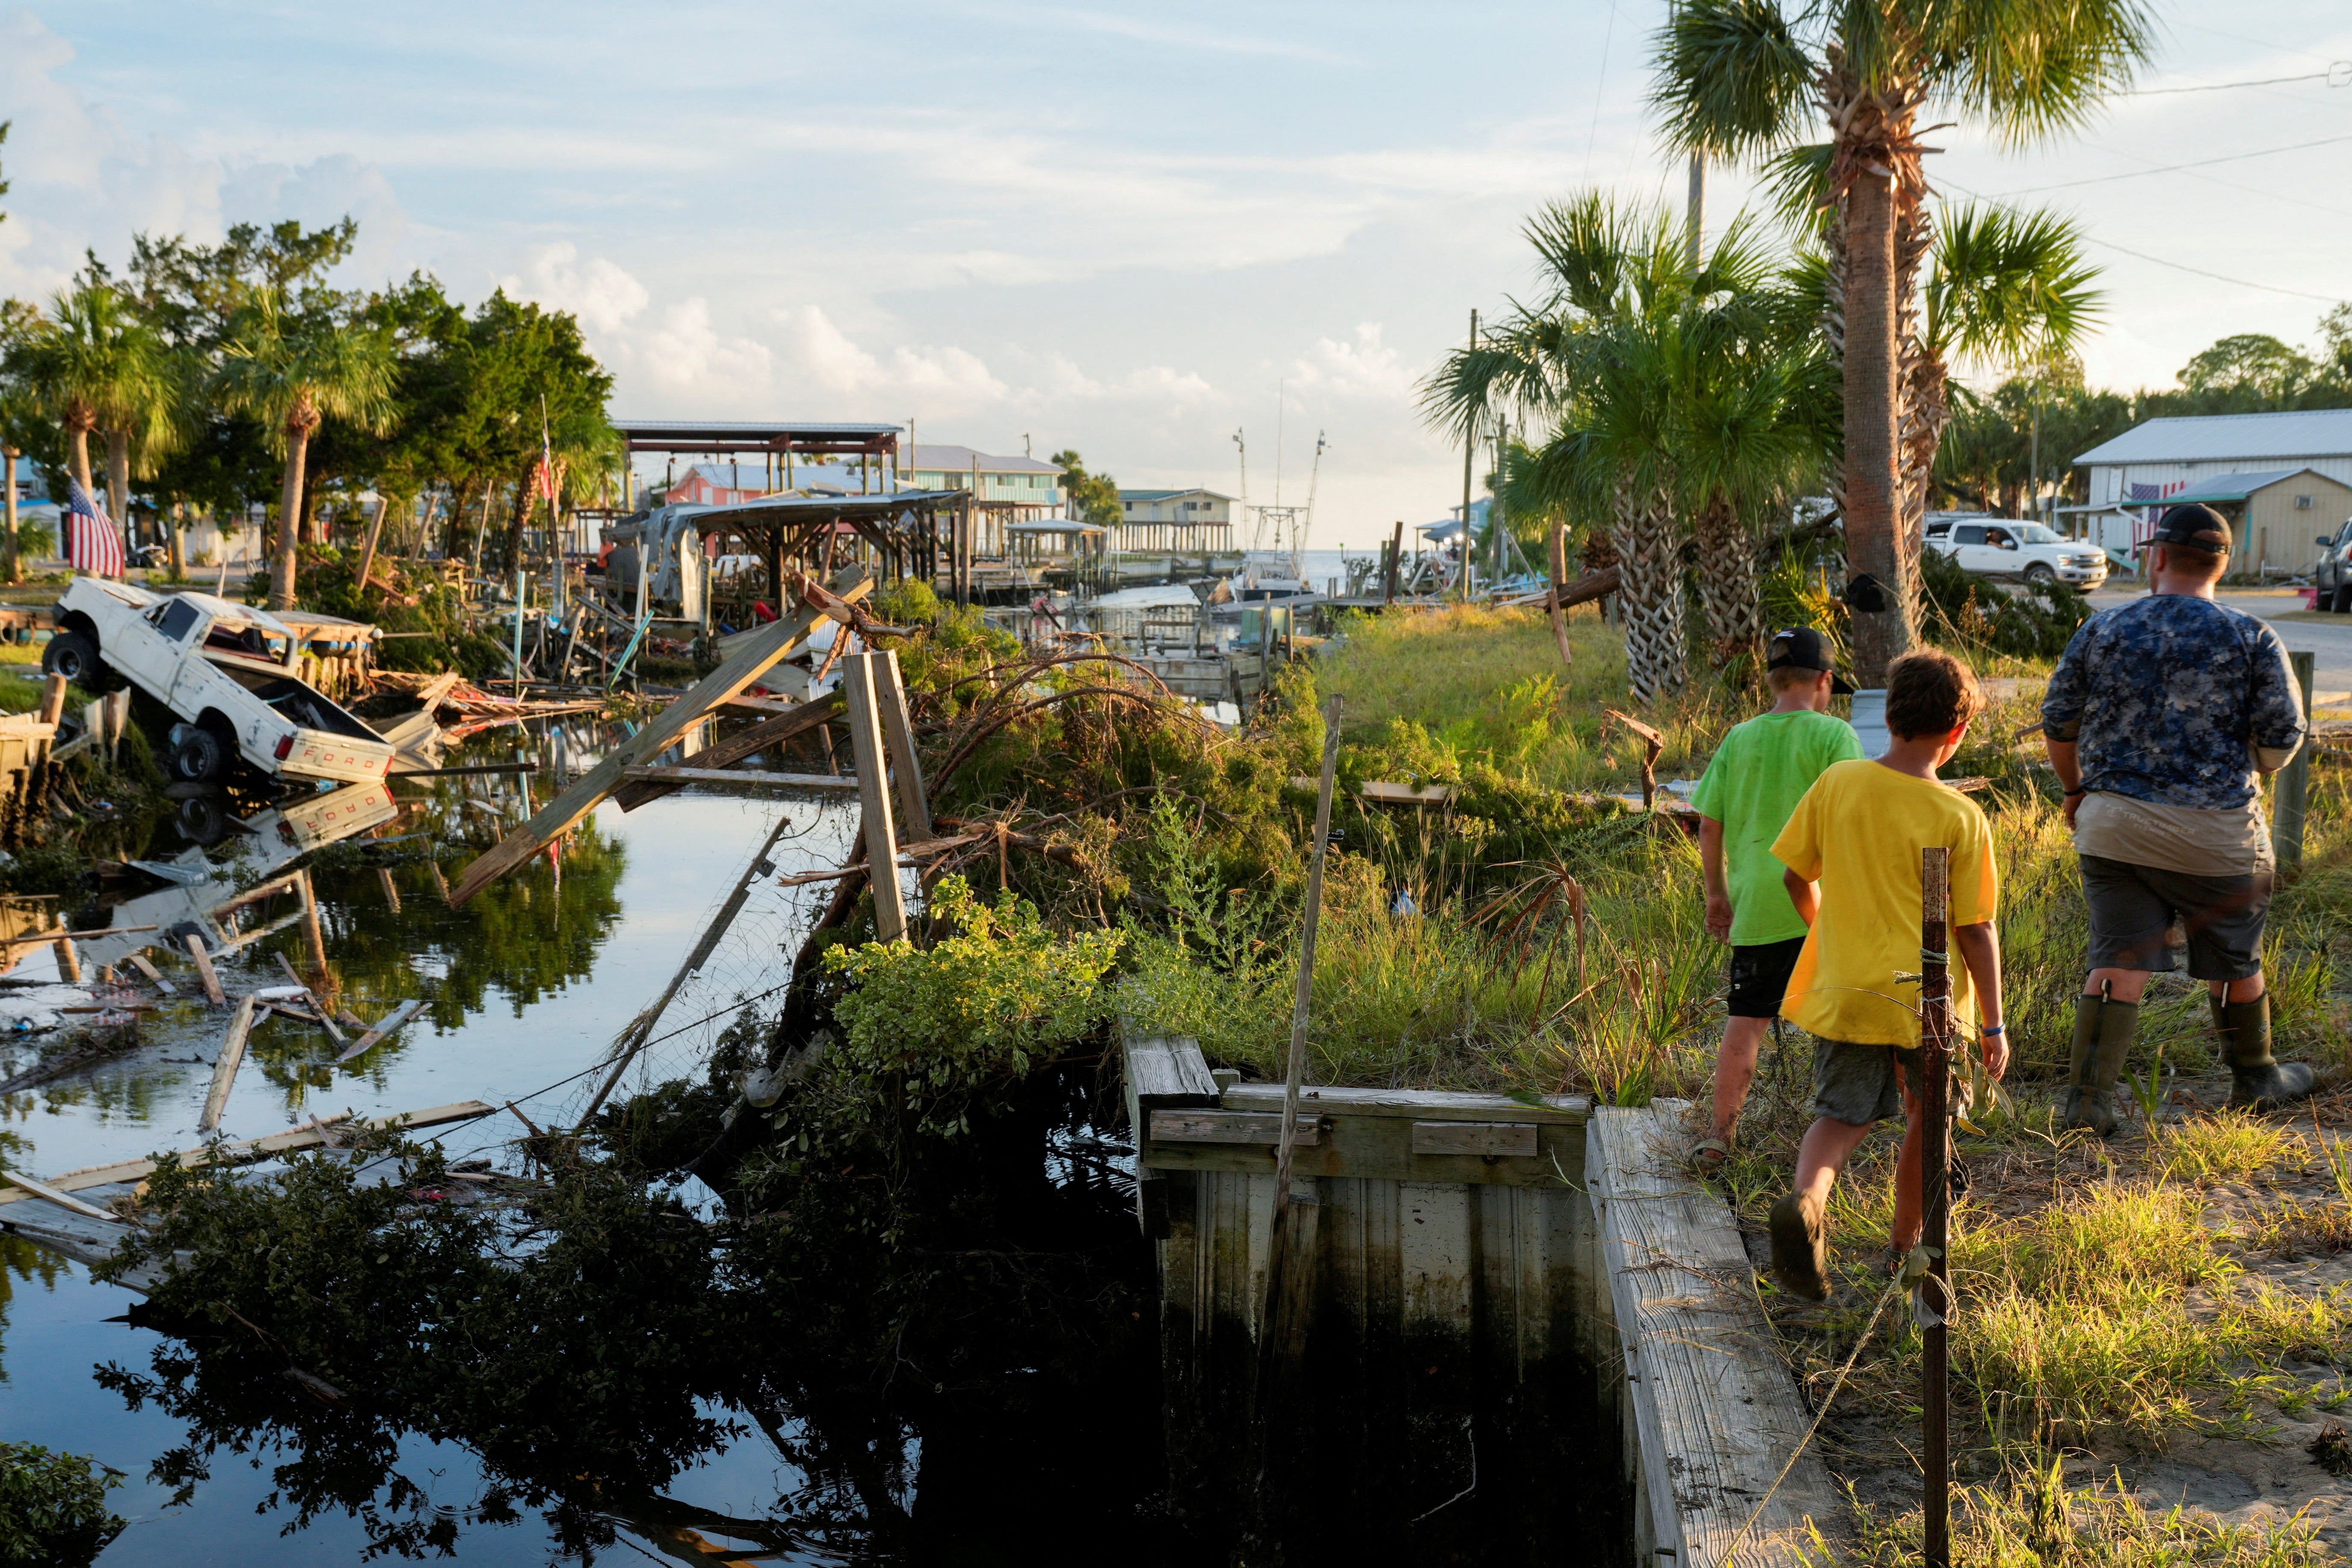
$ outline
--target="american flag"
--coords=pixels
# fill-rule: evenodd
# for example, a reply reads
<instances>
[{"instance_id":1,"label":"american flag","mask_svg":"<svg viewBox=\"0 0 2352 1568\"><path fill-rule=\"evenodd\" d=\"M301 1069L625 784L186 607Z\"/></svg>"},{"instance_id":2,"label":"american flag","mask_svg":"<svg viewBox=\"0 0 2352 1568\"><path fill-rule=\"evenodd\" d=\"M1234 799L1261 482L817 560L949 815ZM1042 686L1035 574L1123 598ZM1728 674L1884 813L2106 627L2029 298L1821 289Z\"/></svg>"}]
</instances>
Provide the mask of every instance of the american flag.
<instances>
[{"instance_id":1,"label":"american flag","mask_svg":"<svg viewBox=\"0 0 2352 1568\"><path fill-rule=\"evenodd\" d=\"M126 569L122 534L79 479L69 479L66 554L69 564L97 575L120 578Z\"/></svg>"}]
</instances>

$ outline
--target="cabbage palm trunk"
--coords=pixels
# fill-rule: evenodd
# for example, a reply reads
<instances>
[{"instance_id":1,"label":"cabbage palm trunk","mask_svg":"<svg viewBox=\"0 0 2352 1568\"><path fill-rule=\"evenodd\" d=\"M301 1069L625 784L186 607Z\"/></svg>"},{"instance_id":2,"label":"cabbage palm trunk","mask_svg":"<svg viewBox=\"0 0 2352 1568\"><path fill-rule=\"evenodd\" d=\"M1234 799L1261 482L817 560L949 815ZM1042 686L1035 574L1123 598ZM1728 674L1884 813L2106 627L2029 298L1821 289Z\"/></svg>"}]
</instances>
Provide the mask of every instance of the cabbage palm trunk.
<instances>
[{"instance_id":1,"label":"cabbage palm trunk","mask_svg":"<svg viewBox=\"0 0 2352 1568\"><path fill-rule=\"evenodd\" d=\"M1687 684L1688 663L1680 549L1670 493L1661 485L1643 489L1626 479L1617 487L1618 514L1614 535L1618 546L1623 627L1629 682L1637 700L1644 705L1682 691Z\"/></svg>"}]
</instances>

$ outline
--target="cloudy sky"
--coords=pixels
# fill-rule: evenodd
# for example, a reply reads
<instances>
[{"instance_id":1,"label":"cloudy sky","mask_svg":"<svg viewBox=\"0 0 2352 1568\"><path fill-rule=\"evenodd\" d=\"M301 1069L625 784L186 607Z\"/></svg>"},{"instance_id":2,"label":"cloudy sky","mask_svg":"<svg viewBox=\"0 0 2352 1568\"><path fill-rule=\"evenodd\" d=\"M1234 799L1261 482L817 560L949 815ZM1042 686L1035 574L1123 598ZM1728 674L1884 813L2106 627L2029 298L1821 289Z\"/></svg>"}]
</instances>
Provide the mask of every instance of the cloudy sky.
<instances>
[{"instance_id":1,"label":"cloudy sky","mask_svg":"<svg viewBox=\"0 0 2352 1568\"><path fill-rule=\"evenodd\" d=\"M1367 545L1393 521L1433 519L1459 492L1461 462L1415 420L1412 387L1467 322L1530 281L1517 224L1531 205L1587 184L1678 200L1681 174L1659 155L1643 99L1662 0L1552 0L1545 5L926 5L835 6L387 0L369 7L73 0L0 12L0 117L8 118L0 291L45 296L89 249L119 261L137 230L214 237L236 220L359 218L355 285L427 268L469 301L499 286L579 313L629 416L913 420L920 437L1013 452L1073 447L1128 484L1236 483L1233 432L1246 430L1251 500L1272 500L1280 408L1283 499L1304 500L1316 432L1328 434L1314 543ZM2161 6L2165 37L2150 89L2335 74L2336 78L2134 97L2059 145L2015 154L1958 127L1930 170L1945 189L2049 203L2078 215L2099 239L2111 309L2087 360L2095 382L2166 385L2189 353L2234 331L2308 342L2328 301L2352 295L2352 10L2336 0L2185 0ZM1711 215L1736 211L1745 182L1718 178Z\"/></svg>"}]
</instances>

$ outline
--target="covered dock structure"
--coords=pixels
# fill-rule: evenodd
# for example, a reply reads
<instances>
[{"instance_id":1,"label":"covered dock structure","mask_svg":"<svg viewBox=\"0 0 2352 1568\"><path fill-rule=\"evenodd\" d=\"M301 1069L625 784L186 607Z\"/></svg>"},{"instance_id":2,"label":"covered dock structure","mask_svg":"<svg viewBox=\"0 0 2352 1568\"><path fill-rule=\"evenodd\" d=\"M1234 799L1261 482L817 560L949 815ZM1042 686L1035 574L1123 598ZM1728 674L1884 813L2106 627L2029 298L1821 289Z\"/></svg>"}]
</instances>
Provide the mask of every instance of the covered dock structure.
<instances>
[{"instance_id":1,"label":"covered dock structure","mask_svg":"<svg viewBox=\"0 0 2352 1568\"><path fill-rule=\"evenodd\" d=\"M893 424L843 422L775 421L644 420L618 419L612 422L630 452L740 460L755 456L764 458L771 490L793 489L795 468L800 458L834 459L855 458L870 491L898 491L900 426ZM635 504L634 496L625 498L625 510Z\"/></svg>"},{"instance_id":2,"label":"covered dock structure","mask_svg":"<svg viewBox=\"0 0 2352 1568\"><path fill-rule=\"evenodd\" d=\"M696 510L690 521L710 555L750 554L762 562L769 594L779 593L787 562L824 576L849 552L872 562L877 577L894 581L911 576L922 579L956 604L972 599L972 497L966 489L838 496L782 494L729 506Z\"/></svg>"}]
</instances>

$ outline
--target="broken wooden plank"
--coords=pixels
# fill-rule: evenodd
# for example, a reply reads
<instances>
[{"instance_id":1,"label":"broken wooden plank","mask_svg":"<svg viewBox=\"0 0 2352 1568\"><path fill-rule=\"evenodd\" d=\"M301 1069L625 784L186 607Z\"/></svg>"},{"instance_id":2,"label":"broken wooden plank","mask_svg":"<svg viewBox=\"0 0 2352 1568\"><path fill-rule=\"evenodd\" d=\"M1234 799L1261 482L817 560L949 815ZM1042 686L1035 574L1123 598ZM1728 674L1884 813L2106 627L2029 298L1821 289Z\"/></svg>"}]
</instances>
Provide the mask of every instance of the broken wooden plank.
<instances>
[{"instance_id":1,"label":"broken wooden plank","mask_svg":"<svg viewBox=\"0 0 2352 1568\"><path fill-rule=\"evenodd\" d=\"M461 907L490 881L523 863L558 835L575 825L625 782L625 770L658 756L718 704L736 695L805 638L823 612L806 603L791 616L761 629L760 635L668 707L641 731L619 746L527 822L470 864L451 891L451 906ZM835 575L831 595L848 602L863 597L872 589L872 577L862 568L851 567Z\"/></svg>"},{"instance_id":2,"label":"broken wooden plank","mask_svg":"<svg viewBox=\"0 0 2352 1568\"><path fill-rule=\"evenodd\" d=\"M127 934L136 934L153 931L159 929L152 924L77 931L52 931L0 939L0 947L48 944L63 941L85 941Z\"/></svg>"},{"instance_id":3,"label":"broken wooden plank","mask_svg":"<svg viewBox=\"0 0 2352 1568\"><path fill-rule=\"evenodd\" d=\"M907 931L904 895L897 872L898 852L892 805L886 781L887 763L879 714L874 668L877 656L861 653L846 659L843 684L848 698L850 727L868 866L888 872L869 877L877 939L886 944L903 940Z\"/></svg>"},{"instance_id":4,"label":"broken wooden plank","mask_svg":"<svg viewBox=\"0 0 2352 1568\"><path fill-rule=\"evenodd\" d=\"M780 773L713 767L638 765L624 770L624 778L634 783L639 781L680 784L699 784L755 785L806 789L855 790L858 787L857 778L839 775Z\"/></svg>"},{"instance_id":5,"label":"broken wooden plank","mask_svg":"<svg viewBox=\"0 0 2352 1568\"><path fill-rule=\"evenodd\" d=\"M895 651L886 650L867 656L873 673L873 687L890 763L897 809L896 826L903 837L919 841L930 839L935 834L915 742L904 685Z\"/></svg>"},{"instance_id":6,"label":"broken wooden plank","mask_svg":"<svg viewBox=\"0 0 2352 1568\"><path fill-rule=\"evenodd\" d=\"M1154 1142L1195 1142L1276 1146L1280 1142L1282 1117L1276 1114L1174 1109L1150 1111L1148 1118L1148 1136ZM1297 1146L1314 1146L1321 1142L1320 1121L1309 1115L1301 1118L1293 1141Z\"/></svg>"},{"instance_id":7,"label":"broken wooden plank","mask_svg":"<svg viewBox=\"0 0 2352 1568\"><path fill-rule=\"evenodd\" d=\"M33 1196L86 1216L110 1222L116 1221L116 1215L36 1180L5 1169L0 1169L0 1179L15 1185Z\"/></svg>"},{"instance_id":8,"label":"broken wooden plank","mask_svg":"<svg viewBox=\"0 0 2352 1568\"><path fill-rule=\"evenodd\" d=\"M127 961L163 994L168 996L178 994L177 987L162 974L142 952L128 954Z\"/></svg>"},{"instance_id":9,"label":"broken wooden plank","mask_svg":"<svg viewBox=\"0 0 2352 1568\"><path fill-rule=\"evenodd\" d=\"M763 721L735 735L716 741L697 755L697 765L706 767L727 766L780 743L841 714L841 697L837 691L798 707L787 715ZM640 779L627 783L612 797L624 812L631 811L650 801L674 792L682 785Z\"/></svg>"},{"instance_id":10,"label":"broken wooden plank","mask_svg":"<svg viewBox=\"0 0 2352 1568\"><path fill-rule=\"evenodd\" d=\"M225 955L258 942L272 934L305 920L305 910L298 909L289 914L224 941L219 946L218 954Z\"/></svg>"},{"instance_id":11,"label":"broken wooden plank","mask_svg":"<svg viewBox=\"0 0 2352 1568\"><path fill-rule=\"evenodd\" d=\"M210 1004L215 1006L226 1005L225 994L201 936L192 932L184 940L184 944L197 968L203 988Z\"/></svg>"},{"instance_id":12,"label":"broken wooden plank","mask_svg":"<svg viewBox=\"0 0 2352 1568\"><path fill-rule=\"evenodd\" d=\"M337 1066L352 1060L402 1027L427 1005L423 999L415 999L405 1003L349 1046L336 1059Z\"/></svg>"},{"instance_id":13,"label":"broken wooden plank","mask_svg":"<svg viewBox=\"0 0 2352 1568\"><path fill-rule=\"evenodd\" d=\"M419 1110L354 1121L343 1114L316 1119L304 1125L257 1138L220 1144L224 1163L268 1157L313 1147L328 1142L331 1131L346 1126L365 1129L420 1129L472 1120L495 1113L500 1108L473 1100ZM47 1185L68 1193L120 1183L137 1183L152 1175L157 1165L153 1160L138 1159L79 1169L47 1179ZM212 1160L210 1145L179 1152L183 1165L200 1165ZM0 1190L0 1205L28 1200L28 1194Z\"/></svg>"},{"instance_id":14,"label":"broken wooden plank","mask_svg":"<svg viewBox=\"0 0 2352 1568\"><path fill-rule=\"evenodd\" d=\"M243 1057L255 1014L256 1001L250 994L240 998L236 1012L233 1016L217 1061L198 1130L208 1132L217 1126L225 1110L230 1089Z\"/></svg>"},{"instance_id":15,"label":"broken wooden plank","mask_svg":"<svg viewBox=\"0 0 2352 1568\"><path fill-rule=\"evenodd\" d=\"M1411 1130L1411 1151L1416 1154L1471 1155L1487 1158L1535 1158L1539 1152L1538 1128L1534 1122L1504 1123L1445 1121L1412 1122Z\"/></svg>"}]
</instances>

